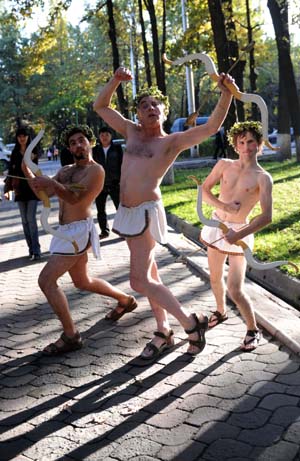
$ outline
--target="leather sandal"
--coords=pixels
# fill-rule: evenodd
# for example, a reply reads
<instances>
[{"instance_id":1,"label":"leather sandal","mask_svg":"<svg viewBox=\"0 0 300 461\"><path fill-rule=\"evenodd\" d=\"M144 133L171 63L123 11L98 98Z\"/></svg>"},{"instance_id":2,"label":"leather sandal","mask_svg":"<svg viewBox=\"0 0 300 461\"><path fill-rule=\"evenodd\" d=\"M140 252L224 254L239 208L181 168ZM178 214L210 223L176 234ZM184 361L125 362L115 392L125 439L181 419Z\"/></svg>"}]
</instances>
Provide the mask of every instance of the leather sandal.
<instances>
[{"instance_id":1,"label":"leather sandal","mask_svg":"<svg viewBox=\"0 0 300 461\"><path fill-rule=\"evenodd\" d=\"M42 351L44 355L49 356L58 356L63 354L69 352L75 351L81 349L83 346L83 342L80 333L77 331L75 335L73 337L69 337L64 333L61 334L60 339L63 343L60 345L56 343L51 343L45 347Z\"/></svg>"},{"instance_id":2,"label":"leather sandal","mask_svg":"<svg viewBox=\"0 0 300 461\"><path fill-rule=\"evenodd\" d=\"M228 319L227 313L225 313L223 314L216 310L216 311L212 313L208 321L208 327L211 328L212 328L225 321Z\"/></svg>"},{"instance_id":3,"label":"leather sandal","mask_svg":"<svg viewBox=\"0 0 300 461\"><path fill-rule=\"evenodd\" d=\"M118 303L116 307L105 316L105 320L117 321L118 320L125 314L131 312L135 309L136 309L138 305L136 299L132 296L130 296L129 299L128 303L126 305L119 303ZM122 309L121 311L118 309Z\"/></svg>"},{"instance_id":4,"label":"leather sandal","mask_svg":"<svg viewBox=\"0 0 300 461\"><path fill-rule=\"evenodd\" d=\"M245 338L242 345L241 346L241 350L243 350L245 352L250 352L257 348L258 347L261 336L261 334L259 330L248 330L246 334Z\"/></svg>"},{"instance_id":5,"label":"leather sandal","mask_svg":"<svg viewBox=\"0 0 300 461\"><path fill-rule=\"evenodd\" d=\"M206 344L205 332L208 330L208 320L207 316L204 316L204 321L200 322L196 314L194 313L193 312L192 317L194 318L196 325L192 328L184 331L189 335L193 333L197 333L198 334L198 338L197 340L193 340L189 339L189 345L197 347L198 351L197 352L193 352L187 351L187 354L192 355L196 355L203 351L204 348Z\"/></svg>"},{"instance_id":6,"label":"leather sandal","mask_svg":"<svg viewBox=\"0 0 300 461\"><path fill-rule=\"evenodd\" d=\"M168 334L166 336L164 333L157 331L154 332L154 336L161 337L164 341L158 348L152 341L148 342L139 357L140 358L146 361L154 361L160 356L167 350L174 346L174 340L173 336L174 334L173 330L170 330ZM150 350L151 354L144 355L146 350Z\"/></svg>"}]
</instances>

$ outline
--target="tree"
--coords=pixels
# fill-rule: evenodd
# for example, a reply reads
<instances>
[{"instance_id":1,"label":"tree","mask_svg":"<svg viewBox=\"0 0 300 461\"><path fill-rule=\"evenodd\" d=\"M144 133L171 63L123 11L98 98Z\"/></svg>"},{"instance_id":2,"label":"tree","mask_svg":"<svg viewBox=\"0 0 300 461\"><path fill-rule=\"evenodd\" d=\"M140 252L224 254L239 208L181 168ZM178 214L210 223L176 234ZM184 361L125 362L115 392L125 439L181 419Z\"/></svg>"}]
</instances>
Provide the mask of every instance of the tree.
<instances>
[{"instance_id":1,"label":"tree","mask_svg":"<svg viewBox=\"0 0 300 461\"><path fill-rule=\"evenodd\" d=\"M249 70L250 68L249 76L251 93L255 93L257 89L256 81L257 79L257 75L255 69L254 46L250 49L249 54ZM248 44L254 43L253 42L253 28L251 24L251 18L249 0L246 0L246 12L247 30ZM258 109L256 104L252 104L252 119L254 120L258 120Z\"/></svg>"},{"instance_id":2,"label":"tree","mask_svg":"<svg viewBox=\"0 0 300 461\"><path fill-rule=\"evenodd\" d=\"M283 160L291 157L290 136L290 124L293 125L296 144L296 152L297 162L300 162L300 107L293 66L290 53L290 39L288 21L288 0L268 0L267 4L270 11L275 32L278 54L279 80L279 103L278 126L279 137L278 138L281 148L279 159Z\"/></svg>"},{"instance_id":3,"label":"tree","mask_svg":"<svg viewBox=\"0 0 300 461\"><path fill-rule=\"evenodd\" d=\"M149 88L152 86L152 81L150 63L148 45L146 37L146 31L145 24L143 16L142 0L138 0L139 21L140 21L141 28L141 32L143 48L144 64L145 66L146 80Z\"/></svg>"},{"instance_id":4,"label":"tree","mask_svg":"<svg viewBox=\"0 0 300 461\"><path fill-rule=\"evenodd\" d=\"M114 17L114 11L113 4L112 0L107 0L106 4L107 8L109 24L108 34L110 39L112 48L113 66L113 70L116 71L120 65L119 52L117 42L117 38L116 27ZM129 114L128 113L128 104L125 99L122 85L119 85L117 89L117 94L120 110L123 115L128 118Z\"/></svg>"},{"instance_id":5,"label":"tree","mask_svg":"<svg viewBox=\"0 0 300 461\"><path fill-rule=\"evenodd\" d=\"M4 137L7 138L9 134L15 131L15 125L28 114L29 108L26 102L26 97L28 90L26 86L26 78L23 71L25 66L25 60L21 50L27 44L26 40L22 38L17 23L7 15L1 17L0 28L0 101L1 105L0 118L0 124Z\"/></svg>"},{"instance_id":6,"label":"tree","mask_svg":"<svg viewBox=\"0 0 300 461\"><path fill-rule=\"evenodd\" d=\"M164 42L165 34L163 34L162 46L160 48L159 41L159 36L158 31L156 14L155 7L153 0L144 0L145 5L149 14L151 26L152 37L153 43L152 42L153 50L153 58L157 87L161 90L163 94L166 94L166 85L164 77L164 64L162 60L162 56L165 51L165 44ZM162 23L163 30L165 29L165 25L163 21L165 21L165 14L163 14ZM165 2L163 2L164 8L165 11Z\"/></svg>"},{"instance_id":7,"label":"tree","mask_svg":"<svg viewBox=\"0 0 300 461\"><path fill-rule=\"evenodd\" d=\"M221 0L208 0L208 4L210 13L218 64L219 71L226 73L229 69L233 62L230 59L234 56L236 61L239 59L238 54L238 47L234 23L232 17L232 0L226 0L221 3ZM244 120L244 110L240 103L235 102L231 104L227 117L224 123L225 132L227 132L236 120L237 116L239 120ZM243 91L243 72L245 63L240 61L232 73L235 78L237 84L241 91ZM233 149L226 145L226 149L229 157L235 157L236 155ZM229 15L226 21L222 6L226 2L226 8ZM234 104L236 104L237 114L236 113Z\"/></svg>"}]
</instances>

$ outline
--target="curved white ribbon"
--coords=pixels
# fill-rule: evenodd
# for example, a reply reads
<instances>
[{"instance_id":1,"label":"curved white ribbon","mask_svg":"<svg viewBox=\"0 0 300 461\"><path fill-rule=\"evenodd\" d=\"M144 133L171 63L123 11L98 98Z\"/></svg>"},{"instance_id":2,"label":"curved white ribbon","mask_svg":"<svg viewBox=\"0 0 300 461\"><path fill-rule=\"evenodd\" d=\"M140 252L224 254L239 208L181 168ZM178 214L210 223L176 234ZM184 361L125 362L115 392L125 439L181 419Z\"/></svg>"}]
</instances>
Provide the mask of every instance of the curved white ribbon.
<instances>
[{"instance_id":1,"label":"curved white ribbon","mask_svg":"<svg viewBox=\"0 0 300 461\"><path fill-rule=\"evenodd\" d=\"M278 150L278 148L271 145L268 139L268 111L267 106L263 98L256 94L250 94L244 93L240 91L236 84L232 83L226 83L225 81L225 85L230 91L235 98L243 102L248 103L255 103L259 107L261 115L261 119L263 135L264 142L266 146L273 150ZM163 55L163 59L165 62L174 66L178 66L190 61L197 60L201 61L204 65L207 72L213 81L217 82L219 78L219 74L218 74L214 63L210 56L204 53L197 53L193 54L189 54L174 61L167 59L166 54Z\"/></svg>"}]
</instances>

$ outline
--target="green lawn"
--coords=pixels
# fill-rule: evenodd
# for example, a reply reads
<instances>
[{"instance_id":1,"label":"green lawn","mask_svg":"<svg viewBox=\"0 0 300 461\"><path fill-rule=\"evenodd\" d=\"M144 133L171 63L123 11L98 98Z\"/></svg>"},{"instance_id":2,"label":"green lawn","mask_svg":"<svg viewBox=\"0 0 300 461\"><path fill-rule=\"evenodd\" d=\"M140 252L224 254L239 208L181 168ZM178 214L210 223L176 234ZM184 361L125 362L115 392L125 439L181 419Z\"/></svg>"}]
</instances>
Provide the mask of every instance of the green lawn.
<instances>
[{"instance_id":1,"label":"green lawn","mask_svg":"<svg viewBox=\"0 0 300 461\"><path fill-rule=\"evenodd\" d=\"M272 223L260 231L256 233L255 242L254 253L257 258L262 261L289 260L299 265L300 270L300 165L293 160L281 163L277 162L264 162L263 166L272 176L274 182L273 193L273 219ZM185 169L181 170L174 170L175 176L175 184L168 186L162 185L163 202L167 211L196 226L200 229L202 225L199 220L196 210L197 190L195 183L188 178L189 175L194 175L203 181L211 170L210 168L199 168L190 170ZM300 279L300 274L297 275L295 270L289 266L282 266L281 270L287 272L291 275ZM211 208L208 204L203 204L203 209L204 213L207 217L211 217ZM258 206L253 210L252 217L260 212ZM214 191L217 195L219 189L216 187Z\"/></svg>"}]
</instances>

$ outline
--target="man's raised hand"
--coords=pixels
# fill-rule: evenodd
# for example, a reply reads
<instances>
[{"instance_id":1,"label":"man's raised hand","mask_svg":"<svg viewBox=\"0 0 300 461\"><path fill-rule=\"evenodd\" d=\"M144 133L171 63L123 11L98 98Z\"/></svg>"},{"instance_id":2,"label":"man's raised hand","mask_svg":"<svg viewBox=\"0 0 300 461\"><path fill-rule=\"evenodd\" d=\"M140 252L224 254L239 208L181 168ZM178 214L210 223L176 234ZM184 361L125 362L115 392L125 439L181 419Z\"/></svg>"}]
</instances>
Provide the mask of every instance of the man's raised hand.
<instances>
[{"instance_id":1,"label":"man's raised hand","mask_svg":"<svg viewBox=\"0 0 300 461\"><path fill-rule=\"evenodd\" d=\"M120 81L129 81L133 78L130 70L126 68L121 66L115 71L114 76L114 77Z\"/></svg>"}]
</instances>

